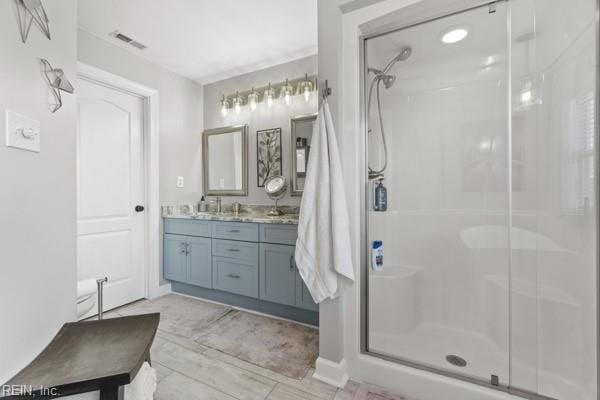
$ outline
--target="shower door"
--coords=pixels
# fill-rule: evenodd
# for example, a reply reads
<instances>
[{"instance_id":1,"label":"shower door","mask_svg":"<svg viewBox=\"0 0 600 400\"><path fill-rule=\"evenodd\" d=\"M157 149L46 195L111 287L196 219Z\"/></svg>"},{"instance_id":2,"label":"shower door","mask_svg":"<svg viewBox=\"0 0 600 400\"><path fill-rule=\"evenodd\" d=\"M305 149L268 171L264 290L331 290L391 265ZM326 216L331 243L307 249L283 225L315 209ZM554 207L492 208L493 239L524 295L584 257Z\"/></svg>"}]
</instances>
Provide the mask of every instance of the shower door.
<instances>
[{"instance_id":1,"label":"shower door","mask_svg":"<svg viewBox=\"0 0 600 400\"><path fill-rule=\"evenodd\" d=\"M364 39L364 74L368 184L366 188L367 209L365 346L368 353L417 367L535 397L574 400L596 400L597 317L596 84L597 65L596 0L515 0L496 2ZM373 248L379 240L383 245L382 259ZM398 56L408 47L409 57Z\"/></svg>"},{"instance_id":2,"label":"shower door","mask_svg":"<svg viewBox=\"0 0 600 400\"><path fill-rule=\"evenodd\" d=\"M398 49L407 46L412 48L411 57L395 65L387 72L396 78L390 89L380 84L379 99L388 159L383 181L388 193L387 211L379 213L371 203L369 209L369 243L382 240L384 252L383 270L379 271L369 268L368 289L368 347L369 351L488 381L495 375L501 383L508 384L509 302L509 252L506 234L509 222L507 128L508 58L507 3L499 3L493 11L486 6L367 40L365 52L369 68L382 69ZM375 86L371 95L368 142L369 168L379 171L385 161ZM456 43L447 43L463 29L468 35ZM377 76L371 69L366 78L369 86ZM371 181L371 191L378 184Z\"/></svg>"}]
</instances>

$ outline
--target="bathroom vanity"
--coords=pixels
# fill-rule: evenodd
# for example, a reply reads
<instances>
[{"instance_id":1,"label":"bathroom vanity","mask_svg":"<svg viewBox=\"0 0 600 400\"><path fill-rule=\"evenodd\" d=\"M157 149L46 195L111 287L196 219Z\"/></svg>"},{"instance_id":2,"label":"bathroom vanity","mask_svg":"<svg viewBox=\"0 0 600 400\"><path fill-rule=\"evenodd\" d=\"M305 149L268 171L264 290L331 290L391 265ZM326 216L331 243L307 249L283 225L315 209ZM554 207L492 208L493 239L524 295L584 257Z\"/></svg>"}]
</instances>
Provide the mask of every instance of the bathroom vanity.
<instances>
[{"instance_id":1,"label":"bathroom vanity","mask_svg":"<svg viewBox=\"0 0 600 400\"><path fill-rule=\"evenodd\" d=\"M294 260L295 246L297 235L297 218L256 216L243 218L210 213L191 216L164 216L164 248L163 271L164 278L171 281L173 291L254 310L311 324L318 325L318 307L313 301L299 274Z\"/></svg>"}]
</instances>

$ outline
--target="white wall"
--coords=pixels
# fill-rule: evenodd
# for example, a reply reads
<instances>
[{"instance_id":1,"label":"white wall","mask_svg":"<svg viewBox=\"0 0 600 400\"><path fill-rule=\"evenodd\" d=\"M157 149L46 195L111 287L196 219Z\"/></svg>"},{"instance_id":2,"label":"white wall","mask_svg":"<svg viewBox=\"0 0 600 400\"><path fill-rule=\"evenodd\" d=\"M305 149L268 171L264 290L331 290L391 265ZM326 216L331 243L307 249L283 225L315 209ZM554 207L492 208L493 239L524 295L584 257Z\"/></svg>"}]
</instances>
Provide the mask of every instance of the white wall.
<instances>
[{"instance_id":1,"label":"white wall","mask_svg":"<svg viewBox=\"0 0 600 400\"><path fill-rule=\"evenodd\" d=\"M201 134L203 127L203 112L202 85L167 70L117 46L79 29L77 33L78 43L78 60L82 62L126 78L157 90L159 94L160 170L160 204L174 204L198 201L201 192L200 159ZM177 176L185 176L185 188L176 187Z\"/></svg>"},{"instance_id":2,"label":"white wall","mask_svg":"<svg viewBox=\"0 0 600 400\"><path fill-rule=\"evenodd\" d=\"M39 57L47 58L55 67L63 68L67 76L73 79L76 75L76 28L77 0L54 0L44 3L50 22L52 41L47 40L34 26L27 44L22 44L17 24L15 1L0 1L0 125L4 136L4 110L9 109L41 121L41 153L34 153L5 147L3 137L0 149L0 312L2 319L0 334L0 384L5 382L35 357L49 342L64 322L73 320L76 316L76 170L75 157L76 117L76 97L64 94L64 107L52 115L47 105L48 89L41 73Z\"/></svg>"},{"instance_id":3,"label":"white wall","mask_svg":"<svg viewBox=\"0 0 600 400\"><path fill-rule=\"evenodd\" d=\"M345 1L318 1L318 21L319 39L318 47L319 51L318 58L319 82L323 83L326 78L334 93L328 100L335 127L339 127L339 107L341 96L341 56L342 14L339 5ZM319 357L338 364L344 359L344 344L342 298L327 300L320 304L319 312ZM339 130L335 131L338 135L337 140L341 150L344 145L344 133Z\"/></svg>"},{"instance_id":4,"label":"white wall","mask_svg":"<svg viewBox=\"0 0 600 400\"><path fill-rule=\"evenodd\" d=\"M302 96L294 96L289 106L286 106L283 100L277 99L274 103L273 107L269 109L265 103L260 103L255 111L251 112L247 106L242 107L240 114L236 115L234 111L230 110L227 116L223 117L220 111L220 100L223 94L228 95L240 91L248 90L252 87L262 87L270 82L274 83L303 76L307 73L311 75L317 74L317 56L312 56L209 84L204 86L204 115L205 129L244 124L248 124L249 128L248 145L248 196L244 197L239 196L227 198L228 202L237 201L248 204L271 204L272 202L265 193L263 187L257 187L256 131L265 129L276 128L282 128L282 160L283 174L287 179L291 179L291 135L289 118L296 116L310 114L317 112L317 96L315 91L309 102L305 102ZM299 205L302 197L292 197L289 190L279 204Z\"/></svg>"}]
</instances>

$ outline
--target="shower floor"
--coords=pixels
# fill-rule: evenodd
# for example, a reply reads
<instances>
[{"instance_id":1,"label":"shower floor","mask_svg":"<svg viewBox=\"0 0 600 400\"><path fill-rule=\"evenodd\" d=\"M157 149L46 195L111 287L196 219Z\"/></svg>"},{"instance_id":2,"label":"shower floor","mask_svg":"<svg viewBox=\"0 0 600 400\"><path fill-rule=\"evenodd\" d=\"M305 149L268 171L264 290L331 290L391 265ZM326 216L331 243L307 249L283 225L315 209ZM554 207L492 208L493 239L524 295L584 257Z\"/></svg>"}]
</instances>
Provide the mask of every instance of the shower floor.
<instances>
[{"instance_id":1,"label":"shower floor","mask_svg":"<svg viewBox=\"0 0 600 400\"><path fill-rule=\"evenodd\" d=\"M369 337L369 350L384 355L418 363L488 381L492 374L498 376L501 384L508 384L508 356L501 351L493 341L481 334L455 329L432 323L419 324L414 330L401 334L393 334L371 330ZM451 364L445 359L449 355L459 356L467 362L466 366L458 367Z\"/></svg>"},{"instance_id":2,"label":"shower floor","mask_svg":"<svg viewBox=\"0 0 600 400\"><path fill-rule=\"evenodd\" d=\"M497 375L501 385L509 386L509 374L508 367L510 363L507 352L502 350L493 340L481 334L452 328L433 323L424 323L417 326L414 330L400 334L393 334L371 330L369 334L369 351L375 353L437 369L459 374L489 382L492 375ZM534 380L532 384L537 387L540 393L553 398L576 400L588 400L593 398L580 385L554 373L542 370L538 370L534 367L514 359L512 363L513 374L520 376L531 376ZM463 367L454 366L445 359L449 355L459 356L468 363ZM530 391L537 391L531 387Z\"/></svg>"}]
</instances>

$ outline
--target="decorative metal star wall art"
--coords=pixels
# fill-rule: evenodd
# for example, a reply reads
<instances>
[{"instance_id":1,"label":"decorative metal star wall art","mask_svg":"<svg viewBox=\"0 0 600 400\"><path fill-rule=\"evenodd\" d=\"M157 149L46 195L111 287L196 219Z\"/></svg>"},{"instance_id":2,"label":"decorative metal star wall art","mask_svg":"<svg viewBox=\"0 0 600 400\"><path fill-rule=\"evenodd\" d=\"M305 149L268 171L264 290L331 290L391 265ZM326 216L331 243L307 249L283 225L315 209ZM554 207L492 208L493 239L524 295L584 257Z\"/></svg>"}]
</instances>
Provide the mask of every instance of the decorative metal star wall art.
<instances>
[{"instance_id":1,"label":"decorative metal star wall art","mask_svg":"<svg viewBox=\"0 0 600 400\"><path fill-rule=\"evenodd\" d=\"M41 62L44 68L43 72L46 80L52 91L55 101L52 105L52 114L62 107L62 101L61 92L65 92L70 94L74 93L75 90L73 86L67 78L63 70L59 68L53 68L51 64L45 59L40 59Z\"/></svg>"},{"instance_id":2,"label":"decorative metal star wall art","mask_svg":"<svg viewBox=\"0 0 600 400\"><path fill-rule=\"evenodd\" d=\"M51 37L48 18L41 0L15 0L17 7L18 21L21 38L23 43L26 43L28 37L32 26L35 23L47 38L51 40Z\"/></svg>"}]
</instances>

